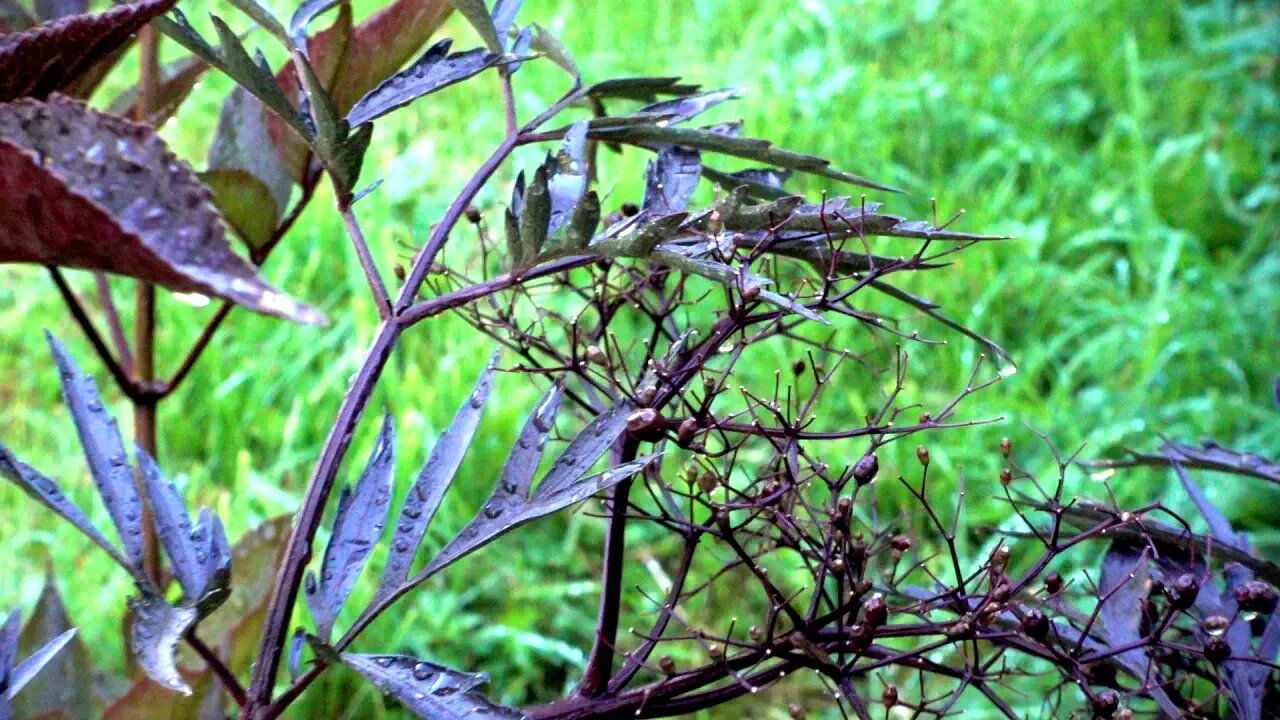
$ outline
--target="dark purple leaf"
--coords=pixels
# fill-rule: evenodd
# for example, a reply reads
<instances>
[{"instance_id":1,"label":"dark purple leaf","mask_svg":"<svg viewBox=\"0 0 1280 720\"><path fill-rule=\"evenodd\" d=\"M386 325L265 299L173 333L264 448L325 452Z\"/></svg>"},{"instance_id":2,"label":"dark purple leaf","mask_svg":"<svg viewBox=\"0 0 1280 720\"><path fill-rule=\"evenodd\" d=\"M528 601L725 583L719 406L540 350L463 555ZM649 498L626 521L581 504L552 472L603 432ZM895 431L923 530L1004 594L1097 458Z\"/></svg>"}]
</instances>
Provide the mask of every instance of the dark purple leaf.
<instances>
[{"instance_id":1,"label":"dark purple leaf","mask_svg":"<svg viewBox=\"0 0 1280 720\"><path fill-rule=\"evenodd\" d=\"M48 662L45 670L30 681L23 693L13 700L15 715L24 718L61 718L65 720L92 720L98 718L100 710L94 690L95 671L88 649L82 639L77 636L50 568L36 606L22 629L19 647L20 656L34 657L42 648L50 649L62 642L66 647Z\"/></svg>"},{"instance_id":2,"label":"dark purple leaf","mask_svg":"<svg viewBox=\"0 0 1280 720\"><path fill-rule=\"evenodd\" d=\"M1200 487L1186 472L1175 458L1171 458L1171 464L1177 477L1210 528L1210 534L1219 542L1247 552L1249 548L1247 539L1234 531L1230 522L1218 507L1211 502Z\"/></svg>"},{"instance_id":3,"label":"dark purple leaf","mask_svg":"<svg viewBox=\"0 0 1280 720\"><path fill-rule=\"evenodd\" d=\"M857 185L893 192L897 190L862 177L833 168L828 160L775 147L769 141L753 138L739 137L727 134L721 128L687 128L651 123L634 123L613 127L593 127L590 136L596 139L650 147L673 145L738 157L779 167L803 172Z\"/></svg>"},{"instance_id":4,"label":"dark purple leaf","mask_svg":"<svg viewBox=\"0 0 1280 720\"><path fill-rule=\"evenodd\" d=\"M486 51L478 48L446 56L451 40L445 39L433 46L415 63L385 80L356 103L347 116L347 121L351 127L358 127L427 95L471 77L504 61L504 56Z\"/></svg>"},{"instance_id":5,"label":"dark purple leaf","mask_svg":"<svg viewBox=\"0 0 1280 720\"><path fill-rule=\"evenodd\" d=\"M12 701L18 693L32 681L40 671L46 667L58 654L77 635L77 630L73 628L65 631L38 649L15 667L8 678L7 700ZM69 678L62 678L65 683Z\"/></svg>"},{"instance_id":6,"label":"dark purple leaf","mask_svg":"<svg viewBox=\"0 0 1280 720\"><path fill-rule=\"evenodd\" d=\"M289 35L293 40L295 47L301 50L305 53L308 49L307 32L307 27L315 18L344 1L345 0L304 0L299 6L290 20Z\"/></svg>"},{"instance_id":7,"label":"dark purple leaf","mask_svg":"<svg viewBox=\"0 0 1280 720\"><path fill-rule=\"evenodd\" d=\"M499 354L495 353L476 382L472 392L457 411L452 422L437 440L428 459L406 497L398 519L385 569L377 594L379 598L388 596L403 584L408 576L425 532L458 470L474 436L491 391Z\"/></svg>"},{"instance_id":8,"label":"dark purple leaf","mask_svg":"<svg viewBox=\"0 0 1280 720\"><path fill-rule=\"evenodd\" d=\"M473 690L489 681L486 674L480 673L465 673L407 656L342 653L340 657L342 663L359 673L383 693L393 696L418 717L434 720L467 720L478 717L491 718L495 720L518 720L524 717L518 710L497 706Z\"/></svg>"},{"instance_id":9,"label":"dark purple leaf","mask_svg":"<svg viewBox=\"0 0 1280 720\"><path fill-rule=\"evenodd\" d=\"M653 103L659 95L684 96L696 93L699 89L698 85L680 84L680 77L634 77L609 80L594 84L586 90L586 94L599 98L615 97Z\"/></svg>"},{"instance_id":10,"label":"dark purple leaf","mask_svg":"<svg viewBox=\"0 0 1280 720\"><path fill-rule=\"evenodd\" d=\"M190 169L172 154L152 129L91 110L67 98L53 97L48 103L26 100L0 106L0 262L24 262L85 268L123 274L181 291L225 297L254 310L303 322L320 323L324 316L264 284L250 264L230 250L207 189L197 181Z\"/></svg>"},{"instance_id":11,"label":"dark purple leaf","mask_svg":"<svg viewBox=\"0 0 1280 720\"><path fill-rule=\"evenodd\" d=\"M650 104L636 111L635 115L653 115L668 118L668 124L675 124L684 122L697 116L709 109L726 101L740 96L740 91L736 87L699 93Z\"/></svg>"},{"instance_id":12,"label":"dark purple leaf","mask_svg":"<svg viewBox=\"0 0 1280 720\"><path fill-rule=\"evenodd\" d=\"M382 427L369 460L353 491L344 487L339 499L332 536L324 554L319 581L309 572L305 583L306 599L316 623L317 635L327 641L332 632L333 624L365 566L385 526L390 501L394 469L394 423L389 413L384 418Z\"/></svg>"},{"instance_id":13,"label":"dark purple leaf","mask_svg":"<svg viewBox=\"0 0 1280 720\"><path fill-rule=\"evenodd\" d=\"M412 583L418 583L503 534L529 521L558 511L612 486L640 471L659 456L650 456L589 476L590 468L625 430L627 419L634 407L625 401L615 405L588 424L559 456L530 497L523 497L518 492L525 481L517 477L505 477L471 523L437 554ZM528 468L525 459L516 468ZM528 451L518 445L516 450L522 453Z\"/></svg>"},{"instance_id":14,"label":"dark purple leaf","mask_svg":"<svg viewBox=\"0 0 1280 720\"><path fill-rule=\"evenodd\" d=\"M548 165L542 165L537 168L532 181L522 196L522 207L518 217L518 234L521 250L521 261L527 263L534 261L539 255L548 236L548 230L551 214L551 201L548 187L549 181Z\"/></svg>"},{"instance_id":15,"label":"dark purple leaf","mask_svg":"<svg viewBox=\"0 0 1280 720\"><path fill-rule=\"evenodd\" d=\"M455 9L464 16L480 36L490 51L496 54L503 52L503 45L493 19L486 5L484 0L449 0Z\"/></svg>"},{"instance_id":16,"label":"dark purple leaf","mask_svg":"<svg viewBox=\"0 0 1280 720\"><path fill-rule=\"evenodd\" d=\"M701 176L701 154L697 151L675 146L666 146L659 150L656 158L649 163L643 206L645 210L663 215L685 211Z\"/></svg>"},{"instance_id":17,"label":"dark purple leaf","mask_svg":"<svg viewBox=\"0 0 1280 720\"><path fill-rule=\"evenodd\" d=\"M141 597L130 598L129 605L131 612L130 645L141 669L156 683L171 690L187 695L192 693L191 687L185 682L176 665L177 645L184 634L197 620L198 612L193 606L174 607L167 603L164 598L145 591Z\"/></svg>"},{"instance_id":18,"label":"dark purple leaf","mask_svg":"<svg viewBox=\"0 0 1280 720\"><path fill-rule=\"evenodd\" d=\"M298 626L291 638L290 643L287 661L288 670L292 679L296 680L301 672L301 667L302 655L307 639L307 634L304 628Z\"/></svg>"},{"instance_id":19,"label":"dark purple leaf","mask_svg":"<svg viewBox=\"0 0 1280 720\"><path fill-rule=\"evenodd\" d=\"M542 459L546 442L553 428L563 397L563 389L556 385L543 398L527 418L514 447L509 454L502 470L498 486L494 493L494 499L517 498L522 500L528 498L532 483Z\"/></svg>"},{"instance_id":20,"label":"dark purple leaf","mask_svg":"<svg viewBox=\"0 0 1280 720\"><path fill-rule=\"evenodd\" d=\"M513 26L515 19L525 0L496 0L491 14L491 18L496 34L503 46L504 51L507 47L508 33Z\"/></svg>"},{"instance_id":21,"label":"dark purple leaf","mask_svg":"<svg viewBox=\"0 0 1280 720\"><path fill-rule=\"evenodd\" d=\"M125 555L136 576L141 575L143 566L144 540L142 521L142 503L115 419L109 415L100 397L94 379L81 371L58 340L46 333L60 375L64 399L70 409L92 477L114 523L125 549Z\"/></svg>"},{"instance_id":22,"label":"dark purple leaf","mask_svg":"<svg viewBox=\"0 0 1280 720\"><path fill-rule=\"evenodd\" d=\"M766 200L773 200L786 196L783 186L792 173L790 170L775 168L754 168L731 173L724 172L705 166L701 172L709 180L729 190L741 186L745 187L751 197Z\"/></svg>"},{"instance_id":23,"label":"dark purple leaf","mask_svg":"<svg viewBox=\"0 0 1280 720\"><path fill-rule=\"evenodd\" d=\"M20 629L21 613L19 609L14 609L8 616L4 624L0 626L0 720L9 720L11 716L11 705L8 690L12 681L14 664L16 660Z\"/></svg>"},{"instance_id":24,"label":"dark purple leaf","mask_svg":"<svg viewBox=\"0 0 1280 720\"><path fill-rule=\"evenodd\" d=\"M174 574L184 591L184 604L200 604L202 617L212 611L226 596L230 579L231 551L219 519L208 510L203 510L196 525L192 527L185 503L172 482L167 479L147 452L138 446L135 454L142 473L158 536L170 560Z\"/></svg>"},{"instance_id":25,"label":"dark purple leaf","mask_svg":"<svg viewBox=\"0 0 1280 720\"><path fill-rule=\"evenodd\" d=\"M132 573L137 572L114 545L109 542L93 524L80 508L67 498L54 481L17 459L7 447L0 445L0 474L16 484L31 497L47 507L75 526L78 530L104 550L119 564Z\"/></svg>"},{"instance_id":26,"label":"dark purple leaf","mask_svg":"<svg viewBox=\"0 0 1280 720\"><path fill-rule=\"evenodd\" d=\"M1108 641L1113 648L1138 644L1141 640L1140 628L1143 615L1143 605L1150 592L1151 583L1147 555L1136 546L1119 541L1113 542L1103 560L1099 590L1100 616ZM1115 659L1145 687L1150 695L1170 717L1180 717L1178 708L1161 688L1158 668L1143 649L1134 648L1115 655Z\"/></svg>"},{"instance_id":27,"label":"dark purple leaf","mask_svg":"<svg viewBox=\"0 0 1280 720\"><path fill-rule=\"evenodd\" d=\"M1167 466L1175 462L1186 468L1202 469L1252 477L1280 484L1280 465L1258 455L1232 450L1213 443L1207 443L1200 447L1175 443L1165 443L1158 454L1147 454L1129 450L1129 457L1122 460L1095 461L1089 465L1096 468L1119 468L1150 465Z\"/></svg>"},{"instance_id":28,"label":"dark purple leaf","mask_svg":"<svg viewBox=\"0 0 1280 720\"><path fill-rule=\"evenodd\" d=\"M101 13L66 17L23 32L0 36L0 103L28 96L43 98L70 83L129 40L131 36L150 20L171 8L176 0L142 0L136 3L119 5Z\"/></svg>"},{"instance_id":29,"label":"dark purple leaf","mask_svg":"<svg viewBox=\"0 0 1280 720\"><path fill-rule=\"evenodd\" d=\"M548 161L549 169L548 190L550 198L550 212L547 231L547 235L554 235L570 222L574 210L582 199L587 187L586 144L588 121L582 120L570 127L558 152Z\"/></svg>"},{"instance_id":30,"label":"dark purple leaf","mask_svg":"<svg viewBox=\"0 0 1280 720\"><path fill-rule=\"evenodd\" d=\"M1267 666L1249 661L1253 654L1250 625L1245 619L1238 617L1239 607L1234 595L1236 588L1254 579L1253 574L1246 568L1237 564L1230 564L1225 567L1226 589L1216 600L1218 606L1212 611L1233 620L1224 633L1233 659L1224 662L1222 667L1226 677L1226 685L1230 688L1229 699L1237 720L1261 720L1267 680L1272 670ZM1208 593L1217 594L1216 583L1210 583L1210 587L1202 589L1201 595ZM1271 660L1259 652L1259 658L1266 662Z\"/></svg>"},{"instance_id":31,"label":"dark purple leaf","mask_svg":"<svg viewBox=\"0 0 1280 720\"><path fill-rule=\"evenodd\" d=\"M89 4L87 0L35 0L34 8L39 18L44 21L56 20L66 16L84 14L88 12Z\"/></svg>"}]
</instances>

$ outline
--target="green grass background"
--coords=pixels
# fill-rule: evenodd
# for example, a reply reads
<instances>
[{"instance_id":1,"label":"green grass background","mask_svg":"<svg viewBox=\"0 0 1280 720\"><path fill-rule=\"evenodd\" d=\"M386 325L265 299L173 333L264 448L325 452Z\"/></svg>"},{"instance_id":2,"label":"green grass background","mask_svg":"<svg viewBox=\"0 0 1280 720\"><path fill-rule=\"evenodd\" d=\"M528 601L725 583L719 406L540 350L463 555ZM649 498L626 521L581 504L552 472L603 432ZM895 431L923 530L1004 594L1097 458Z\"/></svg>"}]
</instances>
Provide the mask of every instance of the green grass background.
<instances>
[{"instance_id":1,"label":"green grass background","mask_svg":"<svg viewBox=\"0 0 1280 720\"><path fill-rule=\"evenodd\" d=\"M1010 435L1024 463L1045 470L1052 460L1029 429L1045 432L1060 447L1106 456L1125 446L1152 448L1158 432L1192 441L1204 435L1250 450L1280 456L1280 415L1269 396L1280 367L1280 13L1268 2L978 1L658 0L529 0L520 19L545 24L572 50L589 81L622 75L677 74L708 86L743 85L747 94L718 118L742 117L750 134L831 159L839 166L909 190L909 196L887 198L889 211L926 218L935 195L943 215L965 207L961 229L1012 234L1016 240L966 251L954 267L916 286L961 320L1003 343L1018 360L1019 372L972 401L971 414L1005 417L1000 425L939 436L930 449L943 476L993 477L995 442ZM179 394L162 408L161 461L193 497L221 513L233 537L261 520L294 509L344 390L373 334L376 314L327 195L322 195L264 270L268 280L325 309L330 327L299 327L237 311ZM578 678L594 619L600 522L579 514L544 522L512 535L436 582L366 636L362 648L408 650L494 675L494 697L512 703L552 697ZM442 93L379 125L364 177L386 183L357 207L385 272L426 235L455 191L498 139L502 119L494 82L484 79ZM0 439L65 485L103 524L40 331L49 327L85 365L107 381L41 270L8 266L0 270ZM9 487L0 487L0 608L33 603L49 557L95 657L106 668L120 667L117 612L129 582L87 544ZM416 327L389 367L373 403L394 411L401 431L399 477L406 483L462 397L491 347L453 319ZM463 475L428 540L439 545L470 516L487 490L534 394L520 381L503 381ZM1228 478L1208 483L1213 495L1265 551L1280 556L1280 492ZM950 344L913 353L912 394L935 403L963 385L978 351L962 339L934 330ZM164 135L198 166L228 84L211 75ZM347 718L383 716L377 693L337 677L311 693L297 717L341 705ZM173 367L210 312L165 302L159 340L162 367ZM1189 507L1163 473L1138 473L1115 478L1108 488L1125 499ZM564 80L551 68L533 68L519 76L518 100L526 115L557 95ZM1007 508L974 492L967 510L971 551L982 547L986 528L1007 524ZM739 704L723 716L781 717L786 691L763 703ZM480 199L487 208L502 202L511 168ZM351 457L367 454L374 424L366 422ZM629 179L604 188L616 202L637 186ZM468 47L475 35L455 20L446 29ZM1081 478L1078 489L1096 495L1109 489ZM109 392L112 408L125 417L128 405ZM796 187L817 192L823 185L802 179Z\"/></svg>"}]
</instances>

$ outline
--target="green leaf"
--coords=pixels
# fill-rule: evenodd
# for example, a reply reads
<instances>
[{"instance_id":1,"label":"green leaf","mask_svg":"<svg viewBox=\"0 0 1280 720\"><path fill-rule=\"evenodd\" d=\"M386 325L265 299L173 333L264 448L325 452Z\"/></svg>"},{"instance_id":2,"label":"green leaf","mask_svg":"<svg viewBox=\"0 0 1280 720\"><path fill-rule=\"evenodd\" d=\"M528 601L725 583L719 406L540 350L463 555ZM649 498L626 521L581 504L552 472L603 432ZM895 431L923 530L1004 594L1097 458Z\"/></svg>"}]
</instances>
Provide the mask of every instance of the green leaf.
<instances>
[{"instance_id":1,"label":"green leaf","mask_svg":"<svg viewBox=\"0 0 1280 720\"><path fill-rule=\"evenodd\" d=\"M581 74L577 64L568 50L557 38L539 24L535 23L531 24L533 35L531 42L532 49L546 56L573 78L575 86L581 84Z\"/></svg>"}]
</instances>

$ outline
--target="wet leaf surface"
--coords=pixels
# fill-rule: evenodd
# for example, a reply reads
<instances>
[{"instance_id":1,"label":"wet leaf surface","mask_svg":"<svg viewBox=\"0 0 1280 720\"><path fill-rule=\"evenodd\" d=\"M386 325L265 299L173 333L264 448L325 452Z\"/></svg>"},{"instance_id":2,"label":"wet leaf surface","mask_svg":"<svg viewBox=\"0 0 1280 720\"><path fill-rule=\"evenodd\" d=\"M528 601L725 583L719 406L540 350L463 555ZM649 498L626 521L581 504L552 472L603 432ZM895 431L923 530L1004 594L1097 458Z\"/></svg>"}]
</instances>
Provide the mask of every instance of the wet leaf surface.
<instances>
[{"instance_id":1,"label":"wet leaf surface","mask_svg":"<svg viewBox=\"0 0 1280 720\"><path fill-rule=\"evenodd\" d=\"M341 662L362 675L381 691L395 698L416 715L433 720L459 720L483 717L498 720L516 720L525 716L518 711L493 704L474 690L489 680L483 673L465 673L407 656L342 653Z\"/></svg>"}]
</instances>

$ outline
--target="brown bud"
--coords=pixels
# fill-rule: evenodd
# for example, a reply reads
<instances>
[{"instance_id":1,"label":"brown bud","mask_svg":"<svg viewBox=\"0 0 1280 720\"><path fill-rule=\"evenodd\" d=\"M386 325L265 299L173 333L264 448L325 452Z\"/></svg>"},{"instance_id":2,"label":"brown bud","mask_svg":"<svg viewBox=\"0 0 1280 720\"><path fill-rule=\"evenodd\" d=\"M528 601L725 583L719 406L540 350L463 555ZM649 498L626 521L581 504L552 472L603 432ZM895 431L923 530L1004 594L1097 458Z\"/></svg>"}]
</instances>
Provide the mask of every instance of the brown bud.
<instances>
[{"instance_id":1,"label":"brown bud","mask_svg":"<svg viewBox=\"0 0 1280 720\"><path fill-rule=\"evenodd\" d=\"M709 470L702 473L698 476L698 484L704 493L711 494L719 485L719 478L717 474Z\"/></svg>"},{"instance_id":2,"label":"brown bud","mask_svg":"<svg viewBox=\"0 0 1280 720\"><path fill-rule=\"evenodd\" d=\"M724 650L718 645L713 644L708 649L708 654L711 660L717 662L724 659Z\"/></svg>"},{"instance_id":3,"label":"brown bud","mask_svg":"<svg viewBox=\"0 0 1280 720\"><path fill-rule=\"evenodd\" d=\"M1032 609L1025 614L1020 623L1021 630L1028 636L1036 640L1043 640L1048 634L1050 626L1049 620L1040 610Z\"/></svg>"},{"instance_id":4,"label":"brown bud","mask_svg":"<svg viewBox=\"0 0 1280 720\"><path fill-rule=\"evenodd\" d=\"M887 604L881 594L877 593L869 598L863 603L862 610L862 616L863 622L873 627L878 627L882 625L887 621L888 613L888 609Z\"/></svg>"},{"instance_id":5,"label":"brown bud","mask_svg":"<svg viewBox=\"0 0 1280 720\"><path fill-rule=\"evenodd\" d=\"M916 452L917 458L921 464L923 466L927 468L930 462L930 454L928 449L923 446L918 447Z\"/></svg>"},{"instance_id":6,"label":"brown bud","mask_svg":"<svg viewBox=\"0 0 1280 720\"><path fill-rule=\"evenodd\" d=\"M1001 573L1007 568L1011 555L1011 551L1007 545L1000 544L992 553L989 564L989 572Z\"/></svg>"},{"instance_id":7,"label":"brown bud","mask_svg":"<svg viewBox=\"0 0 1280 720\"><path fill-rule=\"evenodd\" d=\"M836 557L831 561L829 566L832 572L839 574L843 573L845 568L845 563L840 557Z\"/></svg>"},{"instance_id":8,"label":"brown bud","mask_svg":"<svg viewBox=\"0 0 1280 720\"><path fill-rule=\"evenodd\" d=\"M585 356L588 361L599 366L608 366L608 359L607 354L598 346L593 344L586 347Z\"/></svg>"},{"instance_id":9,"label":"brown bud","mask_svg":"<svg viewBox=\"0 0 1280 720\"><path fill-rule=\"evenodd\" d=\"M682 421L678 427L677 432L677 442L682 447L688 447L696 435L698 427L695 418L689 417Z\"/></svg>"},{"instance_id":10,"label":"brown bud","mask_svg":"<svg viewBox=\"0 0 1280 720\"><path fill-rule=\"evenodd\" d=\"M873 453L868 453L858 460L853 471L855 481L858 486L864 486L873 481L878 473L879 466L877 456Z\"/></svg>"},{"instance_id":11,"label":"brown bud","mask_svg":"<svg viewBox=\"0 0 1280 720\"><path fill-rule=\"evenodd\" d=\"M632 217L636 215L640 212L640 208L636 204L629 202L625 202L621 207L622 214L626 217Z\"/></svg>"},{"instance_id":12,"label":"brown bud","mask_svg":"<svg viewBox=\"0 0 1280 720\"><path fill-rule=\"evenodd\" d=\"M741 294L744 301L754 301L759 297L761 290L758 285L752 284L743 288Z\"/></svg>"},{"instance_id":13,"label":"brown bud","mask_svg":"<svg viewBox=\"0 0 1280 720\"><path fill-rule=\"evenodd\" d=\"M1113 718L1119 707L1120 701L1120 695L1114 690L1109 689L1102 692L1095 696L1091 700L1091 708L1096 718Z\"/></svg>"},{"instance_id":14,"label":"brown bud","mask_svg":"<svg viewBox=\"0 0 1280 720\"><path fill-rule=\"evenodd\" d=\"M676 664L673 658L668 655L663 655L658 662L659 666L664 673L668 675L674 675L676 671Z\"/></svg>"},{"instance_id":15,"label":"brown bud","mask_svg":"<svg viewBox=\"0 0 1280 720\"><path fill-rule=\"evenodd\" d=\"M764 631L760 628L758 626L752 625L749 629L748 633L753 642L759 643L763 641L765 636Z\"/></svg>"},{"instance_id":16,"label":"brown bud","mask_svg":"<svg viewBox=\"0 0 1280 720\"><path fill-rule=\"evenodd\" d=\"M873 586L870 580L863 579L858 582L854 588L858 595L863 595L870 591Z\"/></svg>"},{"instance_id":17,"label":"brown bud","mask_svg":"<svg viewBox=\"0 0 1280 720\"><path fill-rule=\"evenodd\" d=\"M1220 637L1208 637L1204 643L1203 648L1203 652L1206 659L1214 665L1219 665L1231 657L1231 649L1227 641Z\"/></svg>"},{"instance_id":18,"label":"brown bud","mask_svg":"<svg viewBox=\"0 0 1280 720\"><path fill-rule=\"evenodd\" d=\"M479 224L481 220L481 213L475 206L469 205L465 210L466 219L473 224Z\"/></svg>"},{"instance_id":19,"label":"brown bud","mask_svg":"<svg viewBox=\"0 0 1280 720\"><path fill-rule=\"evenodd\" d=\"M895 685L890 684L885 687L882 694L882 701L886 709L892 708L898 703L899 697L898 690Z\"/></svg>"},{"instance_id":20,"label":"brown bud","mask_svg":"<svg viewBox=\"0 0 1280 720\"><path fill-rule=\"evenodd\" d=\"M1010 596L1012 592L1012 587L1007 580L1003 579L995 585L991 592L991 598L997 602L1005 602Z\"/></svg>"},{"instance_id":21,"label":"brown bud","mask_svg":"<svg viewBox=\"0 0 1280 720\"><path fill-rule=\"evenodd\" d=\"M1050 594L1057 594L1062 590L1063 584L1063 578L1058 572L1054 571L1049 573L1045 579L1045 589Z\"/></svg>"},{"instance_id":22,"label":"brown bud","mask_svg":"<svg viewBox=\"0 0 1280 720\"><path fill-rule=\"evenodd\" d=\"M892 537L890 541L890 544L893 549L904 553L912 547L912 542L911 538L903 534L899 534Z\"/></svg>"},{"instance_id":23,"label":"brown bud","mask_svg":"<svg viewBox=\"0 0 1280 720\"><path fill-rule=\"evenodd\" d=\"M804 360L798 359L793 363L792 368L793 374L798 376L802 374L806 368L806 364Z\"/></svg>"},{"instance_id":24,"label":"brown bud","mask_svg":"<svg viewBox=\"0 0 1280 720\"><path fill-rule=\"evenodd\" d=\"M1000 452L1003 457L1008 458L1011 453L1011 440L1007 437L1003 437L1000 441Z\"/></svg>"},{"instance_id":25,"label":"brown bud","mask_svg":"<svg viewBox=\"0 0 1280 720\"><path fill-rule=\"evenodd\" d=\"M1234 590L1234 596L1243 612L1269 614L1274 610L1277 604L1277 594L1266 582L1255 580L1238 586Z\"/></svg>"},{"instance_id":26,"label":"brown bud","mask_svg":"<svg viewBox=\"0 0 1280 720\"><path fill-rule=\"evenodd\" d=\"M846 496L847 497L841 497L837 502L836 506L837 514L842 517L847 517L851 514L852 499Z\"/></svg>"},{"instance_id":27,"label":"brown bud","mask_svg":"<svg viewBox=\"0 0 1280 720\"><path fill-rule=\"evenodd\" d=\"M1184 574L1177 577L1169 590L1170 602L1173 607L1180 610L1186 610L1193 605L1199 592L1200 584L1197 578L1190 574Z\"/></svg>"},{"instance_id":28,"label":"brown bud","mask_svg":"<svg viewBox=\"0 0 1280 720\"><path fill-rule=\"evenodd\" d=\"M796 703L790 704L788 709L789 717L793 720L806 720L806 714L804 708L800 705Z\"/></svg>"},{"instance_id":29,"label":"brown bud","mask_svg":"<svg viewBox=\"0 0 1280 720\"><path fill-rule=\"evenodd\" d=\"M393 273L397 279L403 282L407 278L406 271L404 266L400 264L396 264L393 269Z\"/></svg>"},{"instance_id":30,"label":"brown bud","mask_svg":"<svg viewBox=\"0 0 1280 720\"><path fill-rule=\"evenodd\" d=\"M636 400L639 405L649 405L653 403L657 393L657 388L652 385L647 385L636 391Z\"/></svg>"},{"instance_id":31,"label":"brown bud","mask_svg":"<svg viewBox=\"0 0 1280 720\"><path fill-rule=\"evenodd\" d=\"M663 437L663 418L657 411L651 408L640 408L627 417L627 432L641 440L648 441L655 441Z\"/></svg>"},{"instance_id":32,"label":"brown bud","mask_svg":"<svg viewBox=\"0 0 1280 720\"><path fill-rule=\"evenodd\" d=\"M1005 468L1000 471L999 476L1000 483L1005 487L1009 487L1012 481L1012 473L1009 468Z\"/></svg>"}]
</instances>

